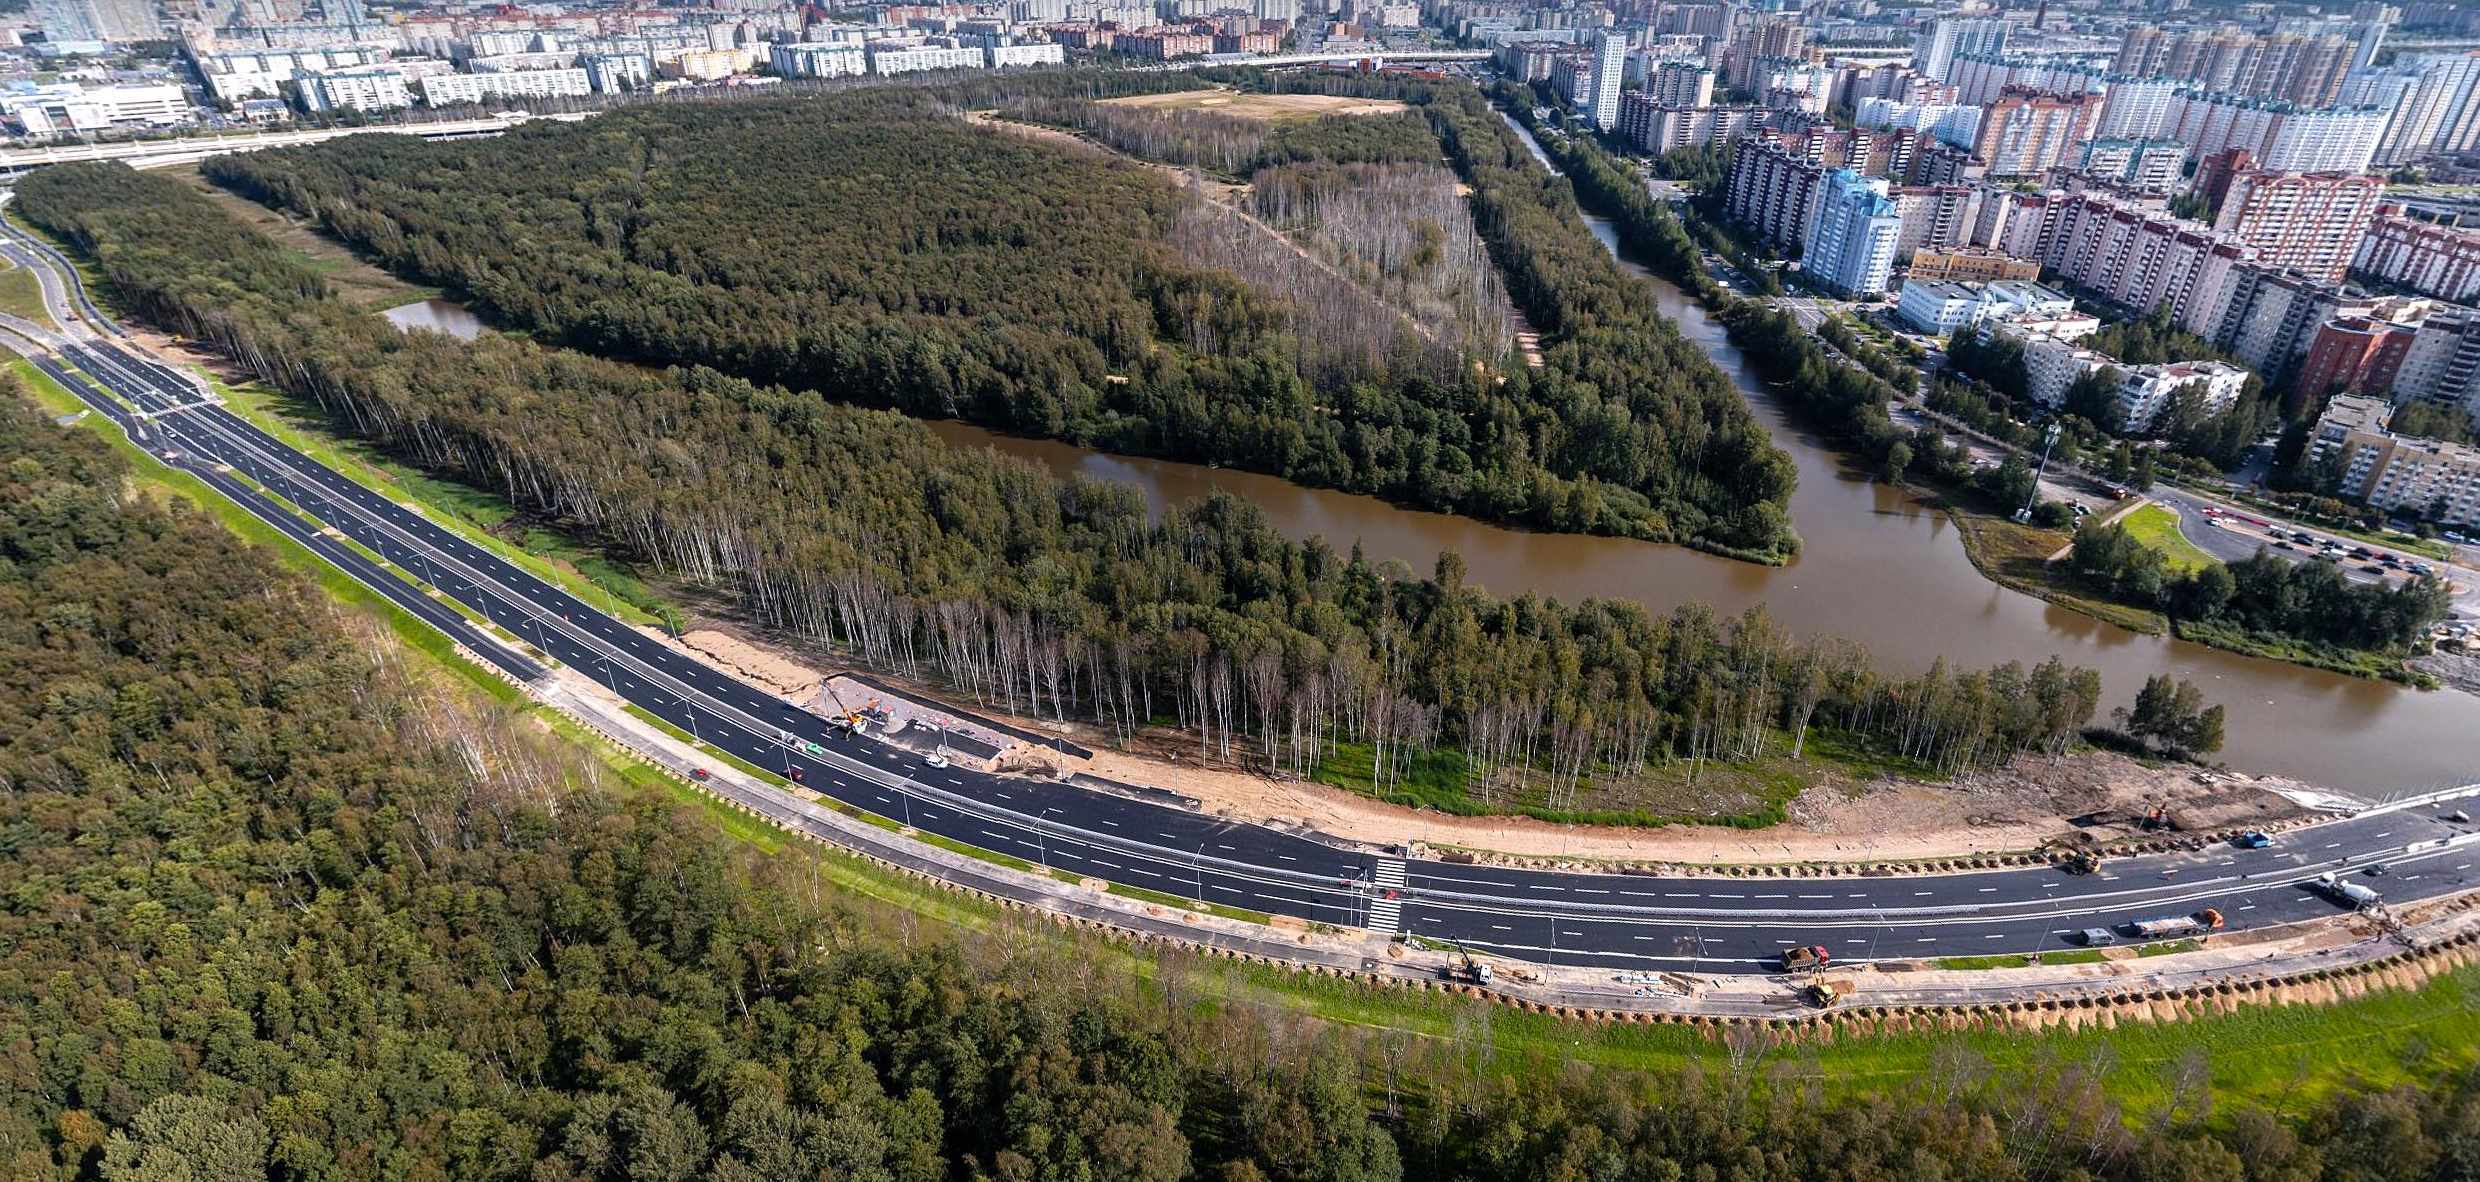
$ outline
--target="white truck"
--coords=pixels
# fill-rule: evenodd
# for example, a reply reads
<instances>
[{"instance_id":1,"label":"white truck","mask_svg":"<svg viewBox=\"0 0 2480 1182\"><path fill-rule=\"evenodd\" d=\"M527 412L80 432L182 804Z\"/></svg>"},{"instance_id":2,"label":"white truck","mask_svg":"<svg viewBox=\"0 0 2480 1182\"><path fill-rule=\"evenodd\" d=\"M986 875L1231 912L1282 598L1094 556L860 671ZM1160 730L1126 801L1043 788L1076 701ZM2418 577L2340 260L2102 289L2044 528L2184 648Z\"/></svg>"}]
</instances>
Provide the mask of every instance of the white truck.
<instances>
[{"instance_id":1,"label":"white truck","mask_svg":"<svg viewBox=\"0 0 2480 1182\"><path fill-rule=\"evenodd\" d=\"M2313 882L2313 888L2338 903L2357 909L2364 909L2375 905L2381 901L2378 892L2362 884L2343 878L2331 871L2318 876Z\"/></svg>"}]
</instances>

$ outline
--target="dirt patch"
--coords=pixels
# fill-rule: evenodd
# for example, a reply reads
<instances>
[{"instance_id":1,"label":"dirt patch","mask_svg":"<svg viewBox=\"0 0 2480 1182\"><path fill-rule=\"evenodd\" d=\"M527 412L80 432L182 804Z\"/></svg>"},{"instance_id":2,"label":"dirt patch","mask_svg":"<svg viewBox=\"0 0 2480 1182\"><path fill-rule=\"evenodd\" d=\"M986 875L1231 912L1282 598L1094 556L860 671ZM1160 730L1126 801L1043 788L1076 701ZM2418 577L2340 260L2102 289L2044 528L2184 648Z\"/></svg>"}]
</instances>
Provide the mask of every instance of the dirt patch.
<instances>
[{"instance_id":1,"label":"dirt patch","mask_svg":"<svg viewBox=\"0 0 2480 1182\"><path fill-rule=\"evenodd\" d=\"M209 182L192 165L165 170L166 174L192 186L236 217L260 231L316 269L343 300L366 309L382 309L436 297L439 289L407 283L381 268L362 260L346 247L303 222L242 197Z\"/></svg>"},{"instance_id":2,"label":"dirt patch","mask_svg":"<svg viewBox=\"0 0 2480 1182\"><path fill-rule=\"evenodd\" d=\"M819 688L824 676L821 672L802 664L771 648L754 644L724 631L708 628L688 631L679 638L679 645L720 665L735 675L779 695L805 697ZM662 640L664 635L657 629L641 629Z\"/></svg>"},{"instance_id":3,"label":"dirt patch","mask_svg":"<svg viewBox=\"0 0 2480 1182\"><path fill-rule=\"evenodd\" d=\"M1267 122L1333 115L1372 115L1397 113L1410 109L1404 102L1337 95L1243 93L1221 88L1108 99L1105 103L1162 110L1199 109Z\"/></svg>"}]
</instances>

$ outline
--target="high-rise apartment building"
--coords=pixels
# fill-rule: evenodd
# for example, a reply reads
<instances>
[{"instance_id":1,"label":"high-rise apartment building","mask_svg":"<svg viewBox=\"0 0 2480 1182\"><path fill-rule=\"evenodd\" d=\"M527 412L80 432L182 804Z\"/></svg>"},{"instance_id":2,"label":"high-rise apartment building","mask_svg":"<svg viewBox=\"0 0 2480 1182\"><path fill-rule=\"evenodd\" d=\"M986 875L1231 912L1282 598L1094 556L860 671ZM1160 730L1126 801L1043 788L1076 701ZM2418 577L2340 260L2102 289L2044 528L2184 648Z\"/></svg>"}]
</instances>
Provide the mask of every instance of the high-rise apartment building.
<instances>
[{"instance_id":1,"label":"high-rise apartment building","mask_svg":"<svg viewBox=\"0 0 2480 1182\"><path fill-rule=\"evenodd\" d=\"M2360 243L2351 265L2354 271L2436 298L2462 303L2480 300L2480 229L2445 226L2409 216L2400 206L2381 204Z\"/></svg>"},{"instance_id":2,"label":"high-rise apartment building","mask_svg":"<svg viewBox=\"0 0 2480 1182\"><path fill-rule=\"evenodd\" d=\"M136 42L162 39L165 34L155 0L33 0L30 14L49 42Z\"/></svg>"},{"instance_id":3,"label":"high-rise apartment building","mask_svg":"<svg viewBox=\"0 0 2480 1182\"><path fill-rule=\"evenodd\" d=\"M2413 339L2398 368L2390 391L2396 404L2417 400L2461 407L2480 416L2480 310L2455 304L2437 308L2417 325Z\"/></svg>"},{"instance_id":4,"label":"high-rise apartment building","mask_svg":"<svg viewBox=\"0 0 2480 1182\"><path fill-rule=\"evenodd\" d=\"M1902 230L1901 218L1882 178L1865 177L1846 167L1827 174L1819 200L1815 232L1804 258L1804 269L1810 278L1832 291L1850 298L1886 291Z\"/></svg>"},{"instance_id":5,"label":"high-rise apartment building","mask_svg":"<svg viewBox=\"0 0 2480 1182\"><path fill-rule=\"evenodd\" d=\"M2086 142L2078 167L2084 174L2124 185L2139 192L2168 193L2181 177L2186 157L2186 147L2181 141L2165 139L2097 139Z\"/></svg>"},{"instance_id":6,"label":"high-rise apartment building","mask_svg":"<svg viewBox=\"0 0 2480 1182\"><path fill-rule=\"evenodd\" d=\"M2004 19L1972 19L1948 17L1938 19L1921 32L1915 43L1911 66L1921 73L1944 82L1955 59L1964 55L1998 56L2005 52L2010 25Z\"/></svg>"},{"instance_id":7,"label":"high-rise apartment building","mask_svg":"<svg viewBox=\"0 0 2480 1182\"><path fill-rule=\"evenodd\" d=\"M1773 142L1751 141L1742 143L1734 154L1725 207L1728 216L1785 253L1797 252L1807 244L1826 170Z\"/></svg>"},{"instance_id":8,"label":"high-rise apartment building","mask_svg":"<svg viewBox=\"0 0 2480 1182\"><path fill-rule=\"evenodd\" d=\"M2305 108L2290 104L2188 90L2173 97L2161 136L2185 141L2199 161L2235 147L2247 149L2259 168L2311 172L2366 172L2389 120L2390 112L2370 107Z\"/></svg>"},{"instance_id":9,"label":"high-rise apartment building","mask_svg":"<svg viewBox=\"0 0 2480 1182\"><path fill-rule=\"evenodd\" d=\"M1619 98L1623 83L1627 45L1625 36L1605 31L1596 35L1593 44L1593 70L1589 100L1580 103L1598 129L1608 133L1616 128L1619 112Z\"/></svg>"},{"instance_id":10,"label":"high-rise apartment building","mask_svg":"<svg viewBox=\"0 0 2480 1182\"><path fill-rule=\"evenodd\" d=\"M2381 178L2353 173L2307 173L2252 170L2235 175L2214 227L2248 246L2259 264L2294 269L2321 279L2338 280L2345 274L2376 214L2383 187Z\"/></svg>"},{"instance_id":11,"label":"high-rise apartment building","mask_svg":"<svg viewBox=\"0 0 2480 1182\"><path fill-rule=\"evenodd\" d=\"M2182 87L2178 81L2118 76L2108 81L2094 133L2098 138L2138 140L2160 138L2170 117L2172 101Z\"/></svg>"},{"instance_id":12,"label":"high-rise apartment building","mask_svg":"<svg viewBox=\"0 0 2480 1182\"><path fill-rule=\"evenodd\" d=\"M1982 115L1973 154L1987 164L1989 177L2036 177L2081 155L2083 143L2092 138L2092 129L2101 107L2098 96L2043 94L2026 89L2012 87Z\"/></svg>"},{"instance_id":13,"label":"high-rise apartment building","mask_svg":"<svg viewBox=\"0 0 2480 1182\"><path fill-rule=\"evenodd\" d=\"M1648 73L1646 90L1660 106L1678 108L1708 107L1712 105L1716 78L1714 71L1697 62L1665 62Z\"/></svg>"},{"instance_id":14,"label":"high-rise apartment building","mask_svg":"<svg viewBox=\"0 0 2480 1182\"><path fill-rule=\"evenodd\" d=\"M2346 316L2325 322L2316 328L2294 383L2298 389L2314 397L2335 391L2383 395L2389 391L2415 337L2415 327L2363 316Z\"/></svg>"},{"instance_id":15,"label":"high-rise apartment building","mask_svg":"<svg viewBox=\"0 0 2480 1182\"><path fill-rule=\"evenodd\" d=\"M2351 35L2278 31L2267 35L2230 28L2191 31L2174 35L2145 25L2126 32L2112 67L2115 73L2144 78L2163 78L2192 83L2207 91L2319 106L2332 103L2347 71L2365 64L2374 53L2374 40L2362 29Z\"/></svg>"},{"instance_id":16,"label":"high-rise apartment building","mask_svg":"<svg viewBox=\"0 0 2480 1182\"><path fill-rule=\"evenodd\" d=\"M2353 70L2347 78L2341 96L2343 102L2380 108L2390 115L2373 160L2381 166L2409 163L2434 153L2470 150L2480 146L2480 54L2417 56L2384 68Z\"/></svg>"}]
</instances>

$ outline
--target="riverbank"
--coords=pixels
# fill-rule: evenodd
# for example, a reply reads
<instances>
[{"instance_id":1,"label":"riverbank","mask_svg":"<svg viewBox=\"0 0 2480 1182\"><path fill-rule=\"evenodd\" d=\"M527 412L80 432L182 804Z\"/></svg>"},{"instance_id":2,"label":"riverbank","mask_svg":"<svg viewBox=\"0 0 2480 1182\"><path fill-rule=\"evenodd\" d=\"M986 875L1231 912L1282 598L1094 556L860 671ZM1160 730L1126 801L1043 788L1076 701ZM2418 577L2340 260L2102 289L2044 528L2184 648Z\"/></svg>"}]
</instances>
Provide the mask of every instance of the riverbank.
<instances>
[{"instance_id":1,"label":"riverbank","mask_svg":"<svg viewBox=\"0 0 2480 1182\"><path fill-rule=\"evenodd\" d=\"M2074 574L2055 558L2074 540L2071 531L2034 529L1982 504L1968 491L1931 483L1924 498L1954 520L1973 568L1992 582L2133 633L2162 635L2246 657L2361 679L2390 681L2423 690L2437 688L2439 680L2412 667L2403 653L2341 648L2287 636L2251 632L2216 621L2175 619L2151 607L2118 601ZM1630 189L1627 201L1611 206L1609 171L1622 167L1596 144L1572 138L1559 141L1568 170L1595 182L1573 186L1580 208L1603 202L1594 212L1617 229L1608 243L1616 254L1641 240L1668 243L1671 236L1645 226L1677 215L1633 201L1641 195ZM1805 417L1834 419L1822 424L1822 437L1861 465L1877 466L1878 452L1904 434L1867 406L1849 406L1846 414L1830 414L1813 395L1791 400ZM1715 284L1692 248L1682 241L1659 253L1675 274L1665 276L1706 311L1731 325L1736 344L1752 301L1732 297ZM1798 340L1793 345L1811 349L1819 364L1851 367L1856 374L1869 372L1839 350L1822 350ZM1530 112L1501 112L1529 136ZM1807 372L1808 367L1777 365L1777 369ZM1890 385L1889 398L1902 396Z\"/></svg>"}]
</instances>

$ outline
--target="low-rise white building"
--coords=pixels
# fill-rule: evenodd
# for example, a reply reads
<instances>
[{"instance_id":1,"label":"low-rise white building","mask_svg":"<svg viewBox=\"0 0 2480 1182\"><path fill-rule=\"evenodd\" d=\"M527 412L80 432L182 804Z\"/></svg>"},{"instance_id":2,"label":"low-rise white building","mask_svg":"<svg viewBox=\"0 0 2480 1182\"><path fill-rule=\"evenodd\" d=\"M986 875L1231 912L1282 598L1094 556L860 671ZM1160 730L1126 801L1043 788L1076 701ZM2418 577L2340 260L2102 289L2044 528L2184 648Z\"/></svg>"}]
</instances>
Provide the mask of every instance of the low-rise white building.
<instances>
[{"instance_id":1,"label":"low-rise white building","mask_svg":"<svg viewBox=\"0 0 2480 1182\"><path fill-rule=\"evenodd\" d=\"M96 132L116 128L173 126L191 121L192 112L181 87L172 85L124 85L88 87L73 83L54 83L0 93L0 115L28 136Z\"/></svg>"},{"instance_id":2,"label":"low-rise white building","mask_svg":"<svg viewBox=\"0 0 2480 1182\"><path fill-rule=\"evenodd\" d=\"M406 72L391 65L337 70L298 70L294 78L304 109L313 112L332 112L341 110L380 111L408 108L413 104Z\"/></svg>"},{"instance_id":3,"label":"low-rise white building","mask_svg":"<svg viewBox=\"0 0 2480 1182\"><path fill-rule=\"evenodd\" d=\"M986 46L984 50L987 66L992 69L1046 65L1059 65L1065 62L1065 47L1055 43L1020 43Z\"/></svg>"},{"instance_id":4,"label":"low-rise white building","mask_svg":"<svg viewBox=\"0 0 2480 1182\"><path fill-rule=\"evenodd\" d=\"M928 45L881 44L871 46L867 52L872 72L884 77L914 72L983 68L985 59L983 51L977 48Z\"/></svg>"},{"instance_id":5,"label":"low-rise white building","mask_svg":"<svg viewBox=\"0 0 2480 1182\"><path fill-rule=\"evenodd\" d=\"M426 105L434 107L463 104L477 104L499 99L580 96L592 93L586 70L575 68L552 70L514 71L497 73L436 75L419 79L417 83Z\"/></svg>"},{"instance_id":6,"label":"low-rise white building","mask_svg":"<svg viewBox=\"0 0 2480 1182\"><path fill-rule=\"evenodd\" d=\"M2196 386L2201 394L2204 414L2217 414L2235 404L2243 391L2249 374L2238 367L2215 361L2191 361L2126 368L2117 395L2124 430L2135 434L2149 430L2162 412L2170 406L2181 390Z\"/></svg>"}]
</instances>

